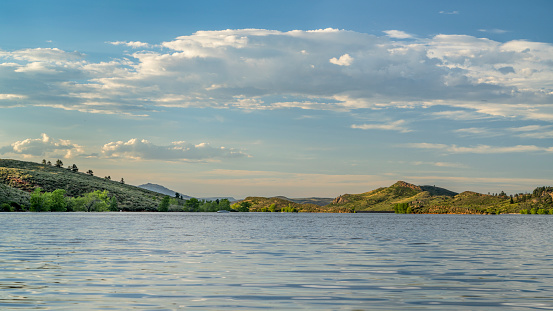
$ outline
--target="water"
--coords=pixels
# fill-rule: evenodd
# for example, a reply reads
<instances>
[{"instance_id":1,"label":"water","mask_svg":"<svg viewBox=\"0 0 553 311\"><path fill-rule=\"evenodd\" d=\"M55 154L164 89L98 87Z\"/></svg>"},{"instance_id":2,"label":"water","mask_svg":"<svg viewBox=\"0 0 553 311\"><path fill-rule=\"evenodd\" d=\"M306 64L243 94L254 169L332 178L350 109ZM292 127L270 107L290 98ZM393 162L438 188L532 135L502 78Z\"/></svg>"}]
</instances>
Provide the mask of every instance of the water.
<instances>
[{"instance_id":1,"label":"water","mask_svg":"<svg viewBox=\"0 0 553 311\"><path fill-rule=\"evenodd\" d=\"M324 214L234 213L4 213L0 215L0 309L5 310L185 310L406 310L553 310L553 217L529 215L470 216L466 215Z\"/></svg>"}]
</instances>

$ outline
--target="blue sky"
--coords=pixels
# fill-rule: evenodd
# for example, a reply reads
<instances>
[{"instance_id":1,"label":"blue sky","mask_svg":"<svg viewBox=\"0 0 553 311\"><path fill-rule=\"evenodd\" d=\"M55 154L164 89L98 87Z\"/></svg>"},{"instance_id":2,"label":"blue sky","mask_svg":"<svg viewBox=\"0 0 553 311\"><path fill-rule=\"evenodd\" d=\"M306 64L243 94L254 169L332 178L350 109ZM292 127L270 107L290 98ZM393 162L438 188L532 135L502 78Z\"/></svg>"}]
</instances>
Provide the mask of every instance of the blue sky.
<instances>
[{"instance_id":1,"label":"blue sky","mask_svg":"<svg viewBox=\"0 0 553 311\"><path fill-rule=\"evenodd\" d=\"M66 165L76 163L83 172L91 168L97 176L124 179L130 184L158 183L187 195L198 196L230 195L238 198L250 195L303 197L312 196L334 197L344 193L361 193L402 180L413 183L436 185L456 191L501 192L513 193L530 191L536 186L553 185L553 31L553 3L547 1L143 1L7 1L0 2L0 157L34 161L62 159Z\"/></svg>"}]
</instances>

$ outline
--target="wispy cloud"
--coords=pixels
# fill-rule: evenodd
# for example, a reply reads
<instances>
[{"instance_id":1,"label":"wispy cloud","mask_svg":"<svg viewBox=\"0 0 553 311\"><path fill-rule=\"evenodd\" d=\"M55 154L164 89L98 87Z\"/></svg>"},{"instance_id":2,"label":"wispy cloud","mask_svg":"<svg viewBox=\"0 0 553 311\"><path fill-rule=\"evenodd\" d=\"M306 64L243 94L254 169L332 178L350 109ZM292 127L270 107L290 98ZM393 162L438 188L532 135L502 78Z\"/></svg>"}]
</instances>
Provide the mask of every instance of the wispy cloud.
<instances>
[{"instance_id":1,"label":"wispy cloud","mask_svg":"<svg viewBox=\"0 0 553 311\"><path fill-rule=\"evenodd\" d=\"M200 161L227 158L232 158L249 157L243 151L232 148L220 147L213 147L207 143L193 144L182 141L174 142L168 146L158 146L146 140L132 139L126 142L122 141L112 142L105 144L102 149L102 156L109 158L122 158L138 160L151 160L174 161Z\"/></svg>"},{"instance_id":2,"label":"wispy cloud","mask_svg":"<svg viewBox=\"0 0 553 311\"><path fill-rule=\"evenodd\" d=\"M460 12L456 10L452 11L439 11L439 14L453 15L457 15L461 13Z\"/></svg>"},{"instance_id":3,"label":"wispy cloud","mask_svg":"<svg viewBox=\"0 0 553 311\"><path fill-rule=\"evenodd\" d=\"M542 152L553 153L553 147L541 147L533 145L500 146L481 145L466 147L454 145L427 143L410 143L403 145L405 147L419 149L439 150L448 153L458 154L463 153L486 154L520 153L535 152Z\"/></svg>"},{"instance_id":4,"label":"wispy cloud","mask_svg":"<svg viewBox=\"0 0 553 311\"><path fill-rule=\"evenodd\" d=\"M130 47L134 49L141 48L148 48L153 46L149 44L144 42L136 41L116 41L112 42L105 42L114 45L122 45Z\"/></svg>"},{"instance_id":5,"label":"wispy cloud","mask_svg":"<svg viewBox=\"0 0 553 311\"><path fill-rule=\"evenodd\" d=\"M406 123L405 120L399 120L390 123L372 124L362 124L356 125L358 124L351 125L351 128L355 129L370 130L385 130L398 131L404 133L410 132L413 130L407 129L409 128L402 126Z\"/></svg>"},{"instance_id":6,"label":"wispy cloud","mask_svg":"<svg viewBox=\"0 0 553 311\"><path fill-rule=\"evenodd\" d=\"M478 29L478 31L488 33L499 34L503 34L509 32L509 31L501 29L493 28L495 29Z\"/></svg>"},{"instance_id":7,"label":"wispy cloud","mask_svg":"<svg viewBox=\"0 0 553 311\"><path fill-rule=\"evenodd\" d=\"M407 33L403 31L397 30L385 30L387 31L383 31L388 37L398 39L406 39L413 38L413 35Z\"/></svg>"}]
</instances>

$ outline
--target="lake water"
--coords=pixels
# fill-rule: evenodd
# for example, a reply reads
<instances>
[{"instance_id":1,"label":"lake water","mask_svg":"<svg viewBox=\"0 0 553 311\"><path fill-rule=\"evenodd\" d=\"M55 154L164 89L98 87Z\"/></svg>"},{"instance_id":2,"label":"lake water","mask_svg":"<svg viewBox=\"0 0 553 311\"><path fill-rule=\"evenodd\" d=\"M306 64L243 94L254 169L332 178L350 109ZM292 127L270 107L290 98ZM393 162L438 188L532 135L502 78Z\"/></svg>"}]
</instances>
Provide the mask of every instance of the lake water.
<instances>
[{"instance_id":1,"label":"lake water","mask_svg":"<svg viewBox=\"0 0 553 311\"><path fill-rule=\"evenodd\" d=\"M238 213L220 214L214 213L1 213L0 218L0 309L100 310L359 310L553 310L553 216L521 215L480 216L456 215L334 214Z\"/></svg>"}]
</instances>

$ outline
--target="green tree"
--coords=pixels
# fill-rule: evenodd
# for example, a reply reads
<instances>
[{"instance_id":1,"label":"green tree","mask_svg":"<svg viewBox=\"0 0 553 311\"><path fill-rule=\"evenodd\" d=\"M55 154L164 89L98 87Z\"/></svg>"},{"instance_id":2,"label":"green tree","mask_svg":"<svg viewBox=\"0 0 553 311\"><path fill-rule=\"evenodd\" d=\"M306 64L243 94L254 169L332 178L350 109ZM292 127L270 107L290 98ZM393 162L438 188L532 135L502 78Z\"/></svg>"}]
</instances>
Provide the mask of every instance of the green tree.
<instances>
[{"instance_id":1,"label":"green tree","mask_svg":"<svg viewBox=\"0 0 553 311\"><path fill-rule=\"evenodd\" d=\"M185 205L189 211L198 211L198 210L200 206L200 202L198 199L194 198L191 198L185 202Z\"/></svg>"},{"instance_id":2,"label":"green tree","mask_svg":"<svg viewBox=\"0 0 553 311\"><path fill-rule=\"evenodd\" d=\"M93 171L89 169L86 173L87 174L91 176L93 176Z\"/></svg>"},{"instance_id":3,"label":"green tree","mask_svg":"<svg viewBox=\"0 0 553 311\"><path fill-rule=\"evenodd\" d=\"M218 208L220 210L231 210L230 201L227 199L223 199L219 201Z\"/></svg>"},{"instance_id":4,"label":"green tree","mask_svg":"<svg viewBox=\"0 0 553 311\"><path fill-rule=\"evenodd\" d=\"M63 166L63 162L59 159L58 158L55 164L55 167L61 168Z\"/></svg>"},{"instance_id":5,"label":"green tree","mask_svg":"<svg viewBox=\"0 0 553 311\"><path fill-rule=\"evenodd\" d=\"M31 195L30 200L30 211L35 212L40 212L47 211L46 209L45 202L45 198L40 187L37 187Z\"/></svg>"},{"instance_id":6,"label":"green tree","mask_svg":"<svg viewBox=\"0 0 553 311\"><path fill-rule=\"evenodd\" d=\"M110 201L109 208L110 211L116 211L120 210L118 208L118 204L117 200L115 196L113 196Z\"/></svg>"},{"instance_id":7,"label":"green tree","mask_svg":"<svg viewBox=\"0 0 553 311\"><path fill-rule=\"evenodd\" d=\"M98 190L93 192L83 195L84 201L83 203L85 211L90 212L94 211L99 212L109 211L109 199L107 190L102 191Z\"/></svg>"},{"instance_id":8,"label":"green tree","mask_svg":"<svg viewBox=\"0 0 553 311\"><path fill-rule=\"evenodd\" d=\"M170 202L170 197L168 196L164 196L162 200L159 205L158 210L160 212L167 212L169 208Z\"/></svg>"},{"instance_id":9,"label":"green tree","mask_svg":"<svg viewBox=\"0 0 553 311\"><path fill-rule=\"evenodd\" d=\"M239 206L238 209L239 212L249 212L249 208L251 207L251 202L246 201L242 201Z\"/></svg>"},{"instance_id":10,"label":"green tree","mask_svg":"<svg viewBox=\"0 0 553 311\"><path fill-rule=\"evenodd\" d=\"M2 203L0 206L0 212L11 212L12 210L11 206L9 205L11 204L6 203Z\"/></svg>"},{"instance_id":11,"label":"green tree","mask_svg":"<svg viewBox=\"0 0 553 311\"><path fill-rule=\"evenodd\" d=\"M45 204L48 210L52 211L53 212L63 212L67 211L67 202L65 196L66 191L62 189L58 189L52 192L53 193L46 194L45 200Z\"/></svg>"}]
</instances>

